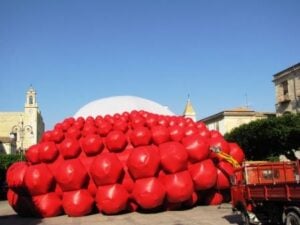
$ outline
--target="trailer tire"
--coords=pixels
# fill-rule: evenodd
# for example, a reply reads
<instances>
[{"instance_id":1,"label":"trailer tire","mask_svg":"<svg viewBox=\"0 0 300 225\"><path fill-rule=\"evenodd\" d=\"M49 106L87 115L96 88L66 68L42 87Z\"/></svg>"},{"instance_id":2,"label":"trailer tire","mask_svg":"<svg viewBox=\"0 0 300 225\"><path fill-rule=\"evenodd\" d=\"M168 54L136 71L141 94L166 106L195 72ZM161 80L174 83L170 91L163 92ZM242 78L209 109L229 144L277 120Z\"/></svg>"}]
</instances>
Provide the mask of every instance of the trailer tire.
<instances>
[{"instance_id":1,"label":"trailer tire","mask_svg":"<svg viewBox=\"0 0 300 225\"><path fill-rule=\"evenodd\" d=\"M250 225L250 220L249 216L247 212L247 210L243 210L241 213L243 224L244 225Z\"/></svg>"},{"instance_id":2,"label":"trailer tire","mask_svg":"<svg viewBox=\"0 0 300 225\"><path fill-rule=\"evenodd\" d=\"M285 225L300 225L300 219L299 215L295 212L292 211L290 212L286 215L286 218Z\"/></svg>"}]
</instances>

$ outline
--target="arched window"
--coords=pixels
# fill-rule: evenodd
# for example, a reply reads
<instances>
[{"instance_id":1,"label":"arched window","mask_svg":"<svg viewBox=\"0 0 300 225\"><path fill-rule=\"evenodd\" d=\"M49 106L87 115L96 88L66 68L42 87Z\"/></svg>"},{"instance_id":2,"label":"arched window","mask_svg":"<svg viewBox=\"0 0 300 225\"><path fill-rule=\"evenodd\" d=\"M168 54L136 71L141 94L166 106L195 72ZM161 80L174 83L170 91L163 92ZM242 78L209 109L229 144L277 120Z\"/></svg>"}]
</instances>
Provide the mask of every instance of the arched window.
<instances>
[{"instance_id":1,"label":"arched window","mask_svg":"<svg viewBox=\"0 0 300 225\"><path fill-rule=\"evenodd\" d=\"M29 96L29 104L33 104L33 97L31 96Z\"/></svg>"}]
</instances>

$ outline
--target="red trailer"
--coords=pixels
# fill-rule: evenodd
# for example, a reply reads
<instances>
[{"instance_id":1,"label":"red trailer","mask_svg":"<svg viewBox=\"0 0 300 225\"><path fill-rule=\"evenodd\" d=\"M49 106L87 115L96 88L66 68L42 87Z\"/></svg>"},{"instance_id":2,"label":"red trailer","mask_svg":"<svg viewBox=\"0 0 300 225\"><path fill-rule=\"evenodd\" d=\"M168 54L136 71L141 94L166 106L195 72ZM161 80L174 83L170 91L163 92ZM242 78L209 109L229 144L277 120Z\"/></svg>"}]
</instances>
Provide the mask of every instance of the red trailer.
<instances>
[{"instance_id":1,"label":"red trailer","mask_svg":"<svg viewBox=\"0 0 300 225\"><path fill-rule=\"evenodd\" d=\"M236 169L235 174L231 178L232 185L231 190L232 204L235 211L240 212L243 217L244 224L264 224L266 223L292 225L300 225L300 198L299 169L299 161L291 161L287 162L246 162L240 167Z\"/></svg>"}]
</instances>

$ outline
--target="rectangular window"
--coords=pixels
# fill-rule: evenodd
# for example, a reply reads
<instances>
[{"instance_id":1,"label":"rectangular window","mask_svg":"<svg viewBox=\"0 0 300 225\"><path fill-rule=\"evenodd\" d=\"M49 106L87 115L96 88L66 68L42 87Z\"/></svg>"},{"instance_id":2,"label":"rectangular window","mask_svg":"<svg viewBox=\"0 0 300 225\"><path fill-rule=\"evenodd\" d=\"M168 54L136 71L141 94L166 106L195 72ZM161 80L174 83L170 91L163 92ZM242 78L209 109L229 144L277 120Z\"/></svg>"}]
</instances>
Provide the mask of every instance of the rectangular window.
<instances>
[{"instance_id":1,"label":"rectangular window","mask_svg":"<svg viewBox=\"0 0 300 225\"><path fill-rule=\"evenodd\" d=\"M286 81L282 82L282 86L283 94L285 97L288 93L288 83L289 82Z\"/></svg>"}]
</instances>

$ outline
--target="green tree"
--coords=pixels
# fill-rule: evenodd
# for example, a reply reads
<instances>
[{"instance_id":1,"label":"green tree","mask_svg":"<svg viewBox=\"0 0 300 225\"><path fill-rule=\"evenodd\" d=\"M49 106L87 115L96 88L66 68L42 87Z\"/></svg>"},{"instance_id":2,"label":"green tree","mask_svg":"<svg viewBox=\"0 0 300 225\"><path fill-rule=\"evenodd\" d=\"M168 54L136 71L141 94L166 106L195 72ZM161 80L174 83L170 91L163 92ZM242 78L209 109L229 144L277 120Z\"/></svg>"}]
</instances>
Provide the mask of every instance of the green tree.
<instances>
[{"instance_id":1,"label":"green tree","mask_svg":"<svg viewBox=\"0 0 300 225\"><path fill-rule=\"evenodd\" d=\"M6 172L9 166L15 162L24 160L24 156L20 154L14 154L8 155L4 154L0 154L0 182L2 182L4 181L6 176Z\"/></svg>"},{"instance_id":2,"label":"green tree","mask_svg":"<svg viewBox=\"0 0 300 225\"><path fill-rule=\"evenodd\" d=\"M274 117L266 119L254 121L236 128L229 133L225 134L224 136L227 141L233 142L237 142L243 149L245 152L247 160L264 160L276 156L283 154L288 150L300 148L300 115L291 114L278 117Z\"/></svg>"}]
</instances>

